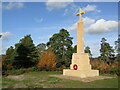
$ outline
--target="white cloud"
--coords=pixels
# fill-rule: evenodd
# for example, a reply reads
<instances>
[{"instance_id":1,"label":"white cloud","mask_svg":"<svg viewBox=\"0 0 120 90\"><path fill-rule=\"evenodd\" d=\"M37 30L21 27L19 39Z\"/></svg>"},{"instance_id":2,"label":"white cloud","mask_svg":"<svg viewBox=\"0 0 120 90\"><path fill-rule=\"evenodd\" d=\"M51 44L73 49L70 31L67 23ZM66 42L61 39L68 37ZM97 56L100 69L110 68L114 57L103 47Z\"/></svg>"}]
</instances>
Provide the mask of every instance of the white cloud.
<instances>
[{"instance_id":1,"label":"white cloud","mask_svg":"<svg viewBox=\"0 0 120 90\"><path fill-rule=\"evenodd\" d=\"M74 23L72 26L67 28L68 32L69 31L77 30L77 23Z\"/></svg>"},{"instance_id":2,"label":"white cloud","mask_svg":"<svg viewBox=\"0 0 120 90\"><path fill-rule=\"evenodd\" d=\"M96 20L86 17L84 19L83 17L83 22L84 22L86 26L88 26L94 23L95 21Z\"/></svg>"},{"instance_id":3,"label":"white cloud","mask_svg":"<svg viewBox=\"0 0 120 90\"><path fill-rule=\"evenodd\" d=\"M35 18L35 21L39 23L43 21L43 18Z\"/></svg>"},{"instance_id":4,"label":"white cloud","mask_svg":"<svg viewBox=\"0 0 120 90\"><path fill-rule=\"evenodd\" d=\"M84 23L85 27L85 28L89 26L95 22L95 20L87 17L83 18ZM72 27L67 28L68 31L77 30L77 21L76 23L71 26Z\"/></svg>"},{"instance_id":5,"label":"white cloud","mask_svg":"<svg viewBox=\"0 0 120 90\"><path fill-rule=\"evenodd\" d=\"M72 0L61 0L56 2L56 0L48 0L46 3L47 9L50 11L59 9L64 8L70 4L70 3L74 1Z\"/></svg>"},{"instance_id":6,"label":"white cloud","mask_svg":"<svg viewBox=\"0 0 120 90\"><path fill-rule=\"evenodd\" d=\"M63 15L66 15L71 14L76 15L76 14L78 11L80 7L73 3L72 2L66 10L65 8Z\"/></svg>"},{"instance_id":7,"label":"white cloud","mask_svg":"<svg viewBox=\"0 0 120 90\"><path fill-rule=\"evenodd\" d=\"M87 6L83 8L83 11L89 12L87 11L93 11L100 12L100 10L98 10L96 5L87 5Z\"/></svg>"},{"instance_id":8,"label":"white cloud","mask_svg":"<svg viewBox=\"0 0 120 90\"><path fill-rule=\"evenodd\" d=\"M100 34L108 32L112 32L116 31L118 26L118 22L116 21L110 21L112 20L107 21L103 19L99 19L101 20L97 20L94 24L90 25L91 26L87 28L87 32L90 34Z\"/></svg>"},{"instance_id":9,"label":"white cloud","mask_svg":"<svg viewBox=\"0 0 120 90\"><path fill-rule=\"evenodd\" d=\"M83 17L84 24L85 30L84 28L85 32L87 32L89 34L93 34L91 35L96 34L102 34L108 32L112 32L117 31L118 26L118 22L117 21L107 20L109 21L102 19L96 21L93 19L86 17L84 19ZM67 28L68 31L77 30L77 23L78 22L74 23L71 27Z\"/></svg>"},{"instance_id":10,"label":"white cloud","mask_svg":"<svg viewBox=\"0 0 120 90\"><path fill-rule=\"evenodd\" d=\"M7 4L3 4L2 7L4 10L10 10L14 8L20 8L24 7L24 4L20 2L10 2Z\"/></svg>"},{"instance_id":11,"label":"white cloud","mask_svg":"<svg viewBox=\"0 0 120 90\"><path fill-rule=\"evenodd\" d=\"M11 35L13 34L9 32L2 32L4 33L0 33L1 36L2 34L2 37L0 39L7 41L9 40Z\"/></svg>"},{"instance_id":12,"label":"white cloud","mask_svg":"<svg viewBox=\"0 0 120 90\"><path fill-rule=\"evenodd\" d=\"M65 8L63 15L72 14L76 15L77 12L79 12L79 10L81 7L73 3L72 2L66 10ZM94 13L98 12L102 12L99 10L98 10L96 5L87 5L86 7L82 7L83 11L87 12L92 11L94 11Z\"/></svg>"}]
</instances>

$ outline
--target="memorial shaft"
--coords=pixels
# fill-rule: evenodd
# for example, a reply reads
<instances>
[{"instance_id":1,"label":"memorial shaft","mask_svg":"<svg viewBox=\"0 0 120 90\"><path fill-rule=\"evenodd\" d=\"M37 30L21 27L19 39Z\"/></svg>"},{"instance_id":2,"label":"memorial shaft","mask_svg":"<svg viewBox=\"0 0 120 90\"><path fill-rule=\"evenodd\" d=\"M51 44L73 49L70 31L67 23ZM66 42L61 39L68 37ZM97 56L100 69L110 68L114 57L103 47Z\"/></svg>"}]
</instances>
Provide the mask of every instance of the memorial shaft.
<instances>
[{"instance_id":1,"label":"memorial shaft","mask_svg":"<svg viewBox=\"0 0 120 90\"><path fill-rule=\"evenodd\" d=\"M77 26L77 53L84 53L84 25L83 21L78 21Z\"/></svg>"},{"instance_id":2,"label":"memorial shaft","mask_svg":"<svg viewBox=\"0 0 120 90\"><path fill-rule=\"evenodd\" d=\"M82 14L84 14L86 13L82 11L82 8L81 10L80 8L79 13L76 14L76 16L80 16L79 20L77 24L77 53L84 53L84 24L82 20Z\"/></svg>"}]
</instances>

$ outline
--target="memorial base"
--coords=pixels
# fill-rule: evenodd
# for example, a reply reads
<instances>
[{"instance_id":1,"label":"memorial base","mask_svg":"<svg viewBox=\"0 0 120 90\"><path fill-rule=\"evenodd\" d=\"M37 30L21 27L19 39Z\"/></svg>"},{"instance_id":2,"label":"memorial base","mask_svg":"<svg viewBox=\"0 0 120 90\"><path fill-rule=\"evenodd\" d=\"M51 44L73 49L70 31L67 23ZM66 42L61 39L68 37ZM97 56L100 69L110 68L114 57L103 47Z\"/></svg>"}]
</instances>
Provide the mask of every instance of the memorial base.
<instances>
[{"instance_id":1,"label":"memorial base","mask_svg":"<svg viewBox=\"0 0 120 90\"><path fill-rule=\"evenodd\" d=\"M99 70L76 70L68 69L64 69L63 71L63 75L69 76L73 76L77 77L84 78L90 77L99 76Z\"/></svg>"},{"instance_id":2,"label":"memorial base","mask_svg":"<svg viewBox=\"0 0 120 90\"><path fill-rule=\"evenodd\" d=\"M88 53L73 53L72 57L72 61L70 67L70 69L63 69L63 75L69 76L73 76L77 77L84 78L90 77L99 76L99 70L92 70L91 67L89 58Z\"/></svg>"}]
</instances>

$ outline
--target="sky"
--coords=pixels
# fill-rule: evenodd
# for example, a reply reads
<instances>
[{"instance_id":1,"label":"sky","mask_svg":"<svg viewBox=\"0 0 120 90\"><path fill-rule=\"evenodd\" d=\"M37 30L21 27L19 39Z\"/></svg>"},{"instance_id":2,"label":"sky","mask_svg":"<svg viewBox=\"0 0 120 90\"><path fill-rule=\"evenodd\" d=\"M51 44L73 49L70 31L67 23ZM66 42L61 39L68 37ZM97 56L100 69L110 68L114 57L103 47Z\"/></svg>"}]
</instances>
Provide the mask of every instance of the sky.
<instances>
[{"instance_id":1,"label":"sky","mask_svg":"<svg viewBox=\"0 0 120 90\"><path fill-rule=\"evenodd\" d=\"M94 57L95 57L99 56L100 42L103 37L107 39L107 43L108 41L114 48L114 41L116 41L118 37L118 3L116 2L49 2L50 0L46 1L48 2L3 2L2 5L2 31L0 34L4 35L2 36L1 41L2 39L2 46L1 43L2 49L2 54L5 54L6 49L10 47L10 46L14 46L14 44L20 42L18 41L26 35L30 33L35 45L37 45L40 43L44 43L48 42L50 37L54 34L59 32L59 30L63 28L67 30L70 34L70 36L74 38L73 41L73 46L76 45L77 33L77 22L80 18L75 14L78 13L78 9L81 8L87 13L83 15L84 27L84 46L89 46L91 49L93 56Z\"/></svg>"}]
</instances>

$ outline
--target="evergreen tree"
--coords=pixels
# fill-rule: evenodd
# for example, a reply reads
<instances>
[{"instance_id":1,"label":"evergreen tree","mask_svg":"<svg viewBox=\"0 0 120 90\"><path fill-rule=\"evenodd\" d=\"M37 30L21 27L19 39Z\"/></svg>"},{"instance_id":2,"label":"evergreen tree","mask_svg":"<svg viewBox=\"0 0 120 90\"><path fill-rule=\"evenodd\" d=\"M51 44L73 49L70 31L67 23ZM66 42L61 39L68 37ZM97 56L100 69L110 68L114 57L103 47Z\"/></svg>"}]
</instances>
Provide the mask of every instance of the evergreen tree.
<instances>
[{"instance_id":1,"label":"evergreen tree","mask_svg":"<svg viewBox=\"0 0 120 90\"><path fill-rule=\"evenodd\" d=\"M38 54L40 54L44 51L46 50L46 44L42 43L41 43L37 45L36 48L38 52Z\"/></svg>"},{"instance_id":2,"label":"evergreen tree","mask_svg":"<svg viewBox=\"0 0 120 90\"><path fill-rule=\"evenodd\" d=\"M120 53L120 36L119 34L118 39L119 40L115 41L115 49L119 55Z\"/></svg>"},{"instance_id":3,"label":"evergreen tree","mask_svg":"<svg viewBox=\"0 0 120 90\"><path fill-rule=\"evenodd\" d=\"M57 66L58 67L59 67L63 65L68 66L69 66L72 56L73 51L72 44L73 44L72 41L73 38L71 37L70 36L69 32L67 30L63 29L61 29L60 32L55 34L50 38L48 44L47 42L47 46L53 48L54 53L57 55L57 61L58 59L57 63L58 61Z\"/></svg>"},{"instance_id":4,"label":"evergreen tree","mask_svg":"<svg viewBox=\"0 0 120 90\"><path fill-rule=\"evenodd\" d=\"M6 51L6 54L7 58L6 56L5 64L7 65L12 63L11 58L12 54L13 56L14 49L11 45Z\"/></svg>"},{"instance_id":5,"label":"evergreen tree","mask_svg":"<svg viewBox=\"0 0 120 90\"><path fill-rule=\"evenodd\" d=\"M119 61L120 55L120 36L119 34L118 39L119 40L115 41L115 49L117 53L116 57L116 61Z\"/></svg>"},{"instance_id":6,"label":"evergreen tree","mask_svg":"<svg viewBox=\"0 0 120 90\"><path fill-rule=\"evenodd\" d=\"M5 70L12 69L12 63L11 56L13 55L14 49L11 45L6 51L6 57L3 62L2 60L3 63L2 64L2 70L4 71Z\"/></svg>"},{"instance_id":7,"label":"evergreen tree","mask_svg":"<svg viewBox=\"0 0 120 90\"><path fill-rule=\"evenodd\" d=\"M102 59L105 63L110 64L114 61L115 57L114 58L115 54L114 56L114 50L112 46L110 46L110 44L105 41L108 41L104 38L102 38L101 43L101 50L100 48L101 57L100 55L101 61Z\"/></svg>"},{"instance_id":8,"label":"evergreen tree","mask_svg":"<svg viewBox=\"0 0 120 90\"><path fill-rule=\"evenodd\" d=\"M77 53L77 45L75 45L74 48L74 53Z\"/></svg>"},{"instance_id":9,"label":"evergreen tree","mask_svg":"<svg viewBox=\"0 0 120 90\"><path fill-rule=\"evenodd\" d=\"M36 63L37 65L38 57L38 56L36 48L34 44L33 45L33 41L30 35L27 35L19 41L20 42L15 45L15 49L13 53L14 53L12 57L12 61L14 61L12 63L15 68L27 68L35 65Z\"/></svg>"},{"instance_id":10,"label":"evergreen tree","mask_svg":"<svg viewBox=\"0 0 120 90\"><path fill-rule=\"evenodd\" d=\"M90 58L92 58L92 54L90 50L90 47L88 46L86 46L84 52L89 54Z\"/></svg>"}]
</instances>

